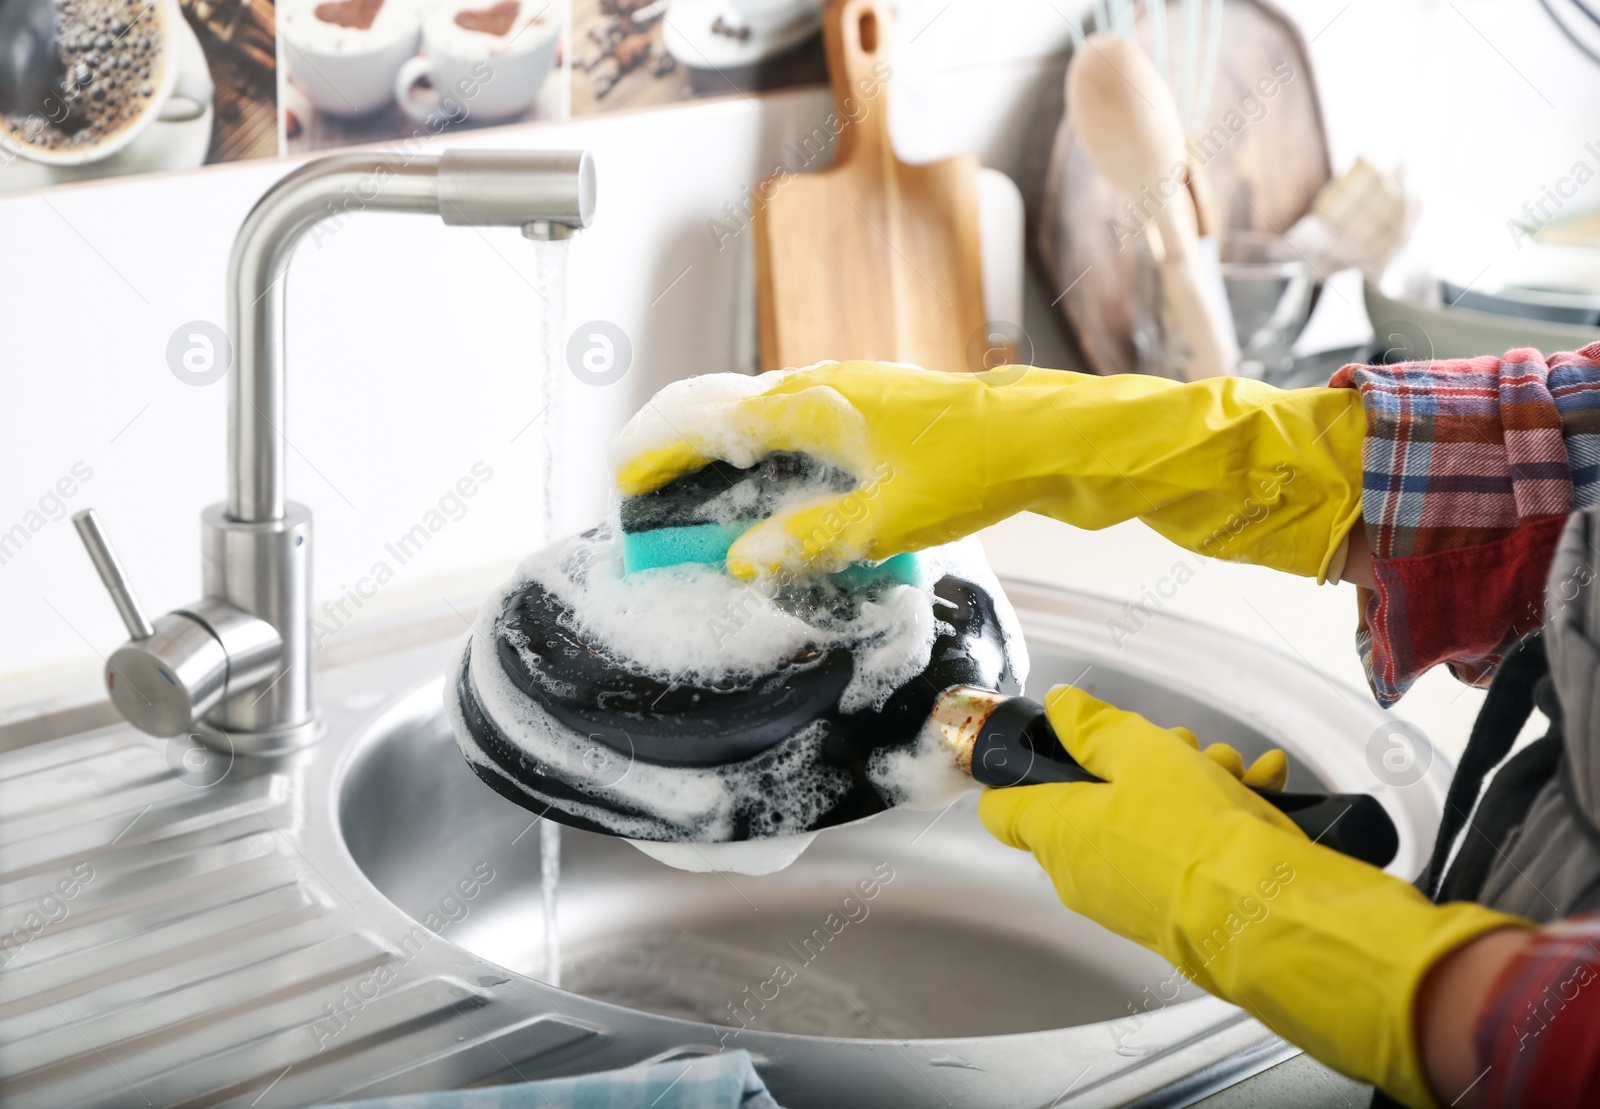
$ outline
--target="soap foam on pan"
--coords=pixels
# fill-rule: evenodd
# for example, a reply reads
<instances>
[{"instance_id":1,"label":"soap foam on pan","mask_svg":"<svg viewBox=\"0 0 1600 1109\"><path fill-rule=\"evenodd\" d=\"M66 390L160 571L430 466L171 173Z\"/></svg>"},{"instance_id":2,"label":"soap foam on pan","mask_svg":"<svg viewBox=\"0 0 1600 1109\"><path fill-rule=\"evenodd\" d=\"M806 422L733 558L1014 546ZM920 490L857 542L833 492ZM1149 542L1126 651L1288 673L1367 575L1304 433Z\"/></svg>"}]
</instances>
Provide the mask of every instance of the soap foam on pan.
<instances>
[{"instance_id":1,"label":"soap foam on pan","mask_svg":"<svg viewBox=\"0 0 1600 1109\"><path fill-rule=\"evenodd\" d=\"M603 531L559 541L525 560L516 576L486 601L473 627L470 652L470 681L485 712L548 775L595 799L593 805L567 804L573 812L625 838L713 844L728 840L740 818L778 837L802 833L850 789L849 775L820 763L824 724L800 730L762 753L740 763L704 768L666 767L636 759L620 773L615 762L595 768L583 759L594 743L553 718L517 688L498 661L497 640L515 641L500 624L506 600L533 579L583 616L582 638L641 668L699 680L764 671L822 637L808 625L714 568L688 566L623 577L617 549ZM914 605L903 599L881 611L863 604L862 627L881 630L887 639L873 652L885 662L865 667L857 698L871 696L907 663L887 657L889 639L920 635L921 621L911 618ZM711 618L735 594L747 623L721 641ZM468 735L452 687L446 698L458 736ZM469 761L488 766L488 757L471 745L462 746ZM843 643L846 633L835 629L833 636Z\"/></svg>"},{"instance_id":2,"label":"soap foam on pan","mask_svg":"<svg viewBox=\"0 0 1600 1109\"><path fill-rule=\"evenodd\" d=\"M848 775L818 765L822 726L804 729L742 764L705 768L664 767L635 759L621 767L585 760L594 743L553 718L518 690L499 664L494 643L498 609L509 589L481 613L471 635L470 680L479 702L507 739L517 745L545 774L594 799L592 804L563 802L563 807L621 837L691 843L718 843L730 837L737 815L754 815L777 836L798 834L834 805L849 787ZM454 690L464 664L458 659L444 698L458 741L469 734ZM467 761L494 770L492 760L472 744L461 744Z\"/></svg>"},{"instance_id":3,"label":"soap foam on pan","mask_svg":"<svg viewBox=\"0 0 1600 1109\"><path fill-rule=\"evenodd\" d=\"M939 607L931 585L948 572L989 591L1005 634L1008 654L1019 682L1028 667L1015 617L975 539L922 552L922 582L890 585L861 607L855 618L823 631L713 567L678 567L623 577L619 553L602 531L559 541L525 561L514 578L484 603L470 638L470 679L482 707L545 774L594 799L592 804L563 802L571 812L629 840L652 841L648 852L673 866L762 874L787 866L811 840L806 830L851 788L847 774L820 763L821 727L804 729L750 760L709 768L666 767L636 760L619 775L614 764L597 772L584 756L593 743L551 717L515 687L499 663L496 648L504 602L532 578L583 614L585 638L668 675L692 668L702 680L732 668L759 673L806 645L856 645L856 673L844 696L855 709L880 703L928 665ZM943 777L926 754L908 763L896 758L875 757L868 772L885 795L918 808L936 803ZM472 744L454 693L462 662L458 660L445 700L467 761L488 767L490 759ZM768 837L727 844L739 818L757 821ZM720 612L725 623L730 599L743 622L720 638L711 616Z\"/></svg>"},{"instance_id":4,"label":"soap foam on pan","mask_svg":"<svg viewBox=\"0 0 1600 1109\"><path fill-rule=\"evenodd\" d=\"M677 869L698 873L729 872L758 876L777 872L792 864L820 833L808 832L796 835L712 844L686 844L641 840L628 840L631 844L650 857Z\"/></svg>"},{"instance_id":5,"label":"soap foam on pan","mask_svg":"<svg viewBox=\"0 0 1600 1109\"><path fill-rule=\"evenodd\" d=\"M920 583L886 585L854 605L851 613L816 613L805 619L775 601L767 584L737 582L719 566L689 564L624 574L619 551L603 531L562 540L529 557L519 568L519 579L537 582L576 614L582 639L611 653L621 665L666 680L743 683L764 677L803 650L849 649L855 653L853 675L839 702L842 712L878 707L927 665L936 631L931 587L946 562L935 552Z\"/></svg>"},{"instance_id":6,"label":"soap foam on pan","mask_svg":"<svg viewBox=\"0 0 1600 1109\"><path fill-rule=\"evenodd\" d=\"M877 749L867 762L866 776L880 794L895 806L932 811L943 809L971 790L981 788L975 780L957 767L937 725L931 720L923 725L915 742ZM1003 636L1005 652L1020 690L1025 685L1030 662L1015 611L974 538L938 550L946 553L946 570L986 590L994 607Z\"/></svg>"}]
</instances>

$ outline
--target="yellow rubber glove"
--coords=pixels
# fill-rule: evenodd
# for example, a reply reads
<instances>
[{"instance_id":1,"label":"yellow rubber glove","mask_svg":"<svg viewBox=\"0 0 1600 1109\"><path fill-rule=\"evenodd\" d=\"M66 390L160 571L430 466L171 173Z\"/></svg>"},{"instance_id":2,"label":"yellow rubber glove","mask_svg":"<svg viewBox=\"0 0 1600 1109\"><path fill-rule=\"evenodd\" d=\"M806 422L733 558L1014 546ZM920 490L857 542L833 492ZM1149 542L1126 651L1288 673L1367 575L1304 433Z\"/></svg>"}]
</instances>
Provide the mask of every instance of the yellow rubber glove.
<instances>
[{"instance_id":1,"label":"yellow rubber glove","mask_svg":"<svg viewBox=\"0 0 1600 1109\"><path fill-rule=\"evenodd\" d=\"M1325 1064L1377 1085L1407 1105L1433 1105L1413 1028L1413 999L1425 973L1439 958L1485 931L1531 924L1468 902L1435 906L1408 883L1313 843L1278 811L1242 786L1228 770L1193 750L1189 739L1067 687L1058 687L1045 699L1050 721L1069 752L1106 784L1045 785L985 791L979 807L984 825L1005 844L1033 851L1065 905L1164 956L1189 980L1245 1010Z\"/></svg>"},{"instance_id":2,"label":"yellow rubber glove","mask_svg":"<svg viewBox=\"0 0 1600 1109\"><path fill-rule=\"evenodd\" d=\"M1214 743L1200 750L1197 737L1187 729L1175 728L1170 731L1252 790L1282 791L1287 785L1289 769L1286 753L1280 748L1269 749L1246 768L1240 753L1228 743Z\"/></svg>"},{"instance_id":3,"label":"yellow rubber glove","mask_svg":"<svg viewBox=\"0 0 1600 1109\"><path fill-rule=\"evenodd\" d=\"M1328 389L1282 391L1253 380L1226 377L1184 384L1142 375L1103 377L1025 367L1005 367L982 374L947 374L888 364L848 361L754 378L730 374L709 375L670 386L629 422L612 450L617 487L625 496L648 492L717 458L747 467L773 451L802 451L855 474L858 488L782 512L743 535L729 551L728 568L741 579L781 570L821 572L947 542L1028 509L1092 530L1136 517L1189 551L1322 578L1360 512L1361 450L1366 425L1355 391Z\"/></svg>"}]
</instances>

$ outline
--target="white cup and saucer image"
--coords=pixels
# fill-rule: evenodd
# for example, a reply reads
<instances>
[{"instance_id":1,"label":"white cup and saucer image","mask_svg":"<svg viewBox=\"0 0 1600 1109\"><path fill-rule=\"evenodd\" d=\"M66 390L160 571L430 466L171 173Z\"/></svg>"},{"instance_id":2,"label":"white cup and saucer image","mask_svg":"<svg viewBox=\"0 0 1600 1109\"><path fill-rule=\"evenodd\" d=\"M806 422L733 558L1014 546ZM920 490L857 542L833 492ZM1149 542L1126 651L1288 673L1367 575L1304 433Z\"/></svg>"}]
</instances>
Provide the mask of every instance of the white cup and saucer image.
<instances>
[{"instance_id":1,"label":"white cup and saucer image","mask_svg":"<svg viewBox=\"0 0 1600 1109\"><path fill-rule=\"evenodd\" d=\"M103 13L86 4L85 17L125 18L125 29L106 47L87 46L72 53L77 60L66 76L76 95L72 102L52 99L35 115L0 125L0 191L39 187L62 182L147 171L192 168L205 162L212 133L214 85L197 37L183 17L176 0L159 0L148 8L107 0ZM62 28L65 36L77 33L69 23Z\"/></svg>"},{"instance_id":2,"label":"white cup and saucer image","mask_svg":"<svg viewBox=\"0 0 1600 1109\"><path fill-rule=\"evenodd\" d=\"M279 9L278 21L286 70L320 111L339 117L361 117L381 110L392 102L394 82L402 64L416 54L420 37L421 16L415 0L286 0Z\"/></svg>"},{"instance_id":3,"label":"white cup and saucer image","mask_svg":"<svg viewBox=\"0 0 1600 1109\"><path fill-rule=\"evenodd\" d=\"M761 65L804 46L820 33L823 6L820 0L673 0L664 19L663 44L668 53L691 72L696 92L709 93L730 82L741 88L765 88Z\"/></svg>"},{"instance_id":4,"label":"white cup and saucer image","mask_svg":"<svg viewBox=\"0 0 1600 1109\"><path fill-rule=\"evenodd\" d=\"M720 6L725 23L733 28L746 28L750 31L749 40L766 43L775 37L786 37L804 28L814 29L820 25L821 5L813 0L721 0Z\"/></svg>"},{"instance_id":5,"label":"white cup and saucer image","mask_svg":"<svg viewBox=\"0 0 1600 1109\"><path fill-rule=\"evenodd\" d=\"M539 0L448 0L430 7L422 23L422 54L403 63L394 82L393 97L407 114L420 121L436 111L476 122L515 118L534 106L556 60L562 26L554 7ZM425 77L435 93L425 96L418 86Z\"/></svg>"}]
</instances>

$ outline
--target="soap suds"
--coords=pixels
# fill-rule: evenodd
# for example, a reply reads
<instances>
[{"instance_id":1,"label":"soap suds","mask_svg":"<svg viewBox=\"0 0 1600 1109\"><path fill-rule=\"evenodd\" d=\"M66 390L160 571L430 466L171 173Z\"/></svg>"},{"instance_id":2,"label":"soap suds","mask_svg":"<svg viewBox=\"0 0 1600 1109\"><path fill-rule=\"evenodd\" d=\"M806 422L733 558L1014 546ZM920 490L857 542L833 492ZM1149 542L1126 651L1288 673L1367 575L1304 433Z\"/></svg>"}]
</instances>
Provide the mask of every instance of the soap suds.
<instances>
[{"instance_id":1,"label":"soap suds","mask_svg":"<svg viewBox=\"0 0 1600 1109\"><path fill-rule=\"evenodd\" d=\"M517 585L534 580L575 614L579 638L614 657L618 666L670 682L741 687L763 679L800 654L844 648L854 652L854 672L839 704L845 713L882 705L895 690L926 667L936 630L931 587L953 558L967 563L953 547L924 552L922 580L916 584L887 582L866 591L830 591L826 583L807 584L798 596L773 582L743 583L729 577L721 566L689 564L624 574L620 551L606 529L557 541L520 565Z\"/></svg>"},{"instance_id":2,"label":"soap suds","mask_svg":"<svg viewBox=\"0 0 1600 1109\"><path fill-rule=\"evenodd\" d=\"M893 806L932 811L945 808L969 791L981 788L977 782L958 768L948 746L940 738L937 725L930 721L924 725L914 743L878 749L867 762L866 772L869 781Z\"/></svg>"},{"instance_id":3,"label":"soap suds","mask_svg":"<svg viewBox=\"0 0 1600 1109\"><path fill-rule=\"evenodd\" d=\"M673 674L692 664L700 681L731 665L756 673L809 644L847 644L846 627L857 626L872 642L860 652L857 674L847 692L857 709L881 701L928 666L939 604L931 585L947 573L966 579L989 593L1004 632L1014 674L1020 683L1028 666L1014 615L975 538L923 552L922 583L889 585L851 621L824 631L712 567L682 567L622 577L617 552L601 528L588 535L564 539L524 561L519 574L485 602L447 688L446 705L466 759L505 779L505 773L472 741L455 690L465 663L474 695L502 732L543 774L592 800L563 800L561 808L627 839L693 845L689 850L652 852L667 863L754 874L781 869L803 850L811 825L847 795L850 775L821 761L825 724L804 728L744 762L701 768L665 766L611 752L611 761L600 766L585 758L594 742L556 720L515 686L497 659L496 640L505 634L502 617L506 601L532 578L582 608L586 637ZM949 774L941 776L938 756L918 745L905 744L872 757L868 777L890 800L918 807L937 807L948 794ZM744 625L718 645L706 618L732 595L746 600ZM752 838L730 852L721 847L742 826ZM539 812L549 801L522 786Z\"/></svg>"},{"instance_id":4,"label":"soap suds","mask_svg":"<svg viewBox=\"0 0 1600 1109\"><path fill-rule=\"evenodd\" d=\"M798 370L781 370L754 376L731 373L706 374L673 382L658 392L624 427L611 447L612 472L616 473L631 460L660 449L686 442L705 459L722 459L740 467L752 466L772 451L774 441L807 439L797 428L792 435L783 422L799 413L799 406L783 404L757 412L741 403L767 392ZM824 386L815 386L816 401L833 410L838 437L828 450L812 448L810 452L822 462L862 475L871 471L875 463L865 418L839 392Z\"/></svg>"},{"instance_id":5,"label":"soap suds","mask_svg":"<svg viewBox=\"0 0 1600 1109\"><path fill-rule=\"evenodd\" d=\"M938 726L930 720L924 724L914 742L877 749L867 762L866 773L868 780L891 805L931 811L943 809L970 790L981 788L970 776L960 771L939 734ZM986 591L993 605L1003 637L1005 653L1020 693L1025 687L1029 669L1029 658L1016 613L984 555L976 538L967 538L944 549L958 552L950 571Z\"/></svg>"},{"instance_id":6,"label":"soap suds","mask_svg":"<svg viewBox=\"0 0 1600 1109\"><path fill-rule=\"evenodd\" d=\"M673 868L691 872L731 872L754 876L769 874L786 868L802 854L819 833L807 832L801 834L757 840L690 844L640 840L628 840L631 844L647 855Z\"/></svg>"}]
</instances>

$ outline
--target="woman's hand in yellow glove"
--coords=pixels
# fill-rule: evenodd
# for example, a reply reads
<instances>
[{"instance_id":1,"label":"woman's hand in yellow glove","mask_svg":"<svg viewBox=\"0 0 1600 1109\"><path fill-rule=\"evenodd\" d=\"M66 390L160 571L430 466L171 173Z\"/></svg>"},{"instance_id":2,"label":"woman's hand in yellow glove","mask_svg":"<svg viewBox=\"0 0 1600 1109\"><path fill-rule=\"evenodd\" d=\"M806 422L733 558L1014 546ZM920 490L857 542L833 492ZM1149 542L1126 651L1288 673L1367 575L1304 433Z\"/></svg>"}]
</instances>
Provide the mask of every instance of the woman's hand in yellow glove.
<instances>
[{"instance_id":1,"label":"woman's hand in yellow glove","mask_svg":"<svg viewBox=\"0 0 1600 1109\"><path fill-rule=\"evenodd\" d=\"M1241 754L1228 743L1213 743L1201 749L1194 733L1184 728L1173 728L1169 733L1226 771L1234 778L1252 790L1282 791L1287 784L1289 769L1286 753L1280 748L1269 749L1246 767Z\"/></svg>"},{"instance_id":2,"label":"woman's hand in yellow glove","mask_svg":"<svg viewBox=\"0 0 1600 1109\"><path fill-rule=\"evenodd\" d=\"M1103 782L988 790L979 803L983 823L1001 842L1033 852L1067 906L1162 955L1199 986L1235 1004L1330 1066L1376 1084L1409 1105L1433 1105L1414 1032L1413 1007L1419 985L1435 962L1482 933L1527 923L1470 903L1434 906L1411 885L1311 842L1288 819L1240 783L1230 769L1194 750L1192 737L1107 705L1075 689L1060 687L1045 699L1051 724L1068 751Z\"/></svg>"},{"instance_id":3,"label":"woman's hand in yellow glove","mask_svg":"<svg viewBox=\"0 0 1600 1109\"><path fill-rule=\"evenodd\" d=\"M856 476L855 491L824 496L775 516L742 536L729 551L728 569L744 579L780 570L820 572L953 540L1021 511L1037 511L1091 530L1136 517L1192 552L1321 577L1359 515L1364 418L1354 391L1325 389L1281 391L1255 381L1227 377L1185 384L1139 375L1103 377L1025 367L1005 367L982 374L945 374L888 364L849 361L759 377L711 375L672 385L637 414L613 446L613 471L624 495L646 493L717 458L745 467L776 451L806 453Z\"/></svg>"}]
</instances>

